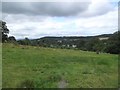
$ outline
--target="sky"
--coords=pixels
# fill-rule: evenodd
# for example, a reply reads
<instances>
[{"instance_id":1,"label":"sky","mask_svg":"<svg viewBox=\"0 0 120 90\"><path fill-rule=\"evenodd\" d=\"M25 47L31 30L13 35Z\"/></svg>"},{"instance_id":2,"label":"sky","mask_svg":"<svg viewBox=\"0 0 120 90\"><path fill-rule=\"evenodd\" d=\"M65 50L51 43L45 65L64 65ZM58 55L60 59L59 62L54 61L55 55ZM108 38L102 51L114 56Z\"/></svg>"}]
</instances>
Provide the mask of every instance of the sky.
<instances>
[{"instance_id":1,"label":"sky","mask_svg":"<svg viewBox=\"0 0 120 90\"><path fill-rule=\"evenodd\" d=\"M5 21L7 26L10 31L9 36L15 36L16 39L22 39L26 37L33 39L48 36L91 36L103 34L108 34L116 32L118 29L118 0L114 0L114 2L110 0L85 0L83 3L83 0L77 0L76 2L72 0L71 2L63 2L57 1L51 2L45 1L47 2L39 2L41 1L34 2L34 0L31 0L31 2L25 1L27 2L25 2L21 0L18 2L9 2L7 0L4 2L2 2L2 20Z\"/></svg>"}]
</instances>

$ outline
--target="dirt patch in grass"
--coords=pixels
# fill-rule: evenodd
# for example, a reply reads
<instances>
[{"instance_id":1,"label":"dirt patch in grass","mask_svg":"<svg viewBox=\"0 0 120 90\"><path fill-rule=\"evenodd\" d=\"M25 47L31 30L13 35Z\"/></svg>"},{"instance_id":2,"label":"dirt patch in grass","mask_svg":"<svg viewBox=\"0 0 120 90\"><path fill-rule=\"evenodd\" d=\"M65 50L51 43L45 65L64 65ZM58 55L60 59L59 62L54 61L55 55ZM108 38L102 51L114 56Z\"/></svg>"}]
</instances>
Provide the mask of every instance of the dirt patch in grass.
<instances>
[{"instance_id":1,"label":"dirt patch in grass","mask_svg":"<svg viewBox=\"0 0 120 90\"><path fill-rule=\"evenodd\" d=\"M58 88L66 88L68 84L66 80L65 80L63 76L60 81L58 83Z\"/></svg>"}]
</instances>

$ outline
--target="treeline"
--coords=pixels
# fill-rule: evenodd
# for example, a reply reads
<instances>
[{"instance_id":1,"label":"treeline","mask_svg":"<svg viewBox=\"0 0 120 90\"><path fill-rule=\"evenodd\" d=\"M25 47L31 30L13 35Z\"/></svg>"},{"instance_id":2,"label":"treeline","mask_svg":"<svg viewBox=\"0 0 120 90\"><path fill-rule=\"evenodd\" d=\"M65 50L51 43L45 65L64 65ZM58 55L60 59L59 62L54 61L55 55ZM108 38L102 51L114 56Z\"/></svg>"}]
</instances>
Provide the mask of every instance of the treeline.
<instances>
[{"instance_id":1,"label":"treeline","mask_svg":"<svg viewBox=\"0 0 120 90\"><path fill-rule=\"evenodd\" d=\"M72 49L76 49L80 50L89 51L102 52L114 54L120 54L120 31L118 31L112 34L105 34L96 36L80 37L42 37L44 38L30 40L30 39L26 37L25 39L21 40L16 40L14 36L9 36L8 38L9 29L7 27L5 22L1 21L0 22L0 30L2 33L2 42L4 43L8 42L6 43L13 43L23 45L41 46L44 47L59 48Z\"/></svg>"},{"instance_id":2,"label":"treeline","mask_svg":"<svg viewBox=\"0 0 120 90\"><path fill-rule=\"evenodd\" d=\"M58 48L73 49L75 49L87 51L103 52L114 54L119 54L120 52L120 47L119 49L120 44L119 39L120 41L120 31L116 32L112 34L104 35L97 36L81 37L45 37L38 39L30 40L27 38L26 38L23 40L18 40L17 42L22 45L26 45L39 46L45 47Z\"/></svg>"}]
</instances>

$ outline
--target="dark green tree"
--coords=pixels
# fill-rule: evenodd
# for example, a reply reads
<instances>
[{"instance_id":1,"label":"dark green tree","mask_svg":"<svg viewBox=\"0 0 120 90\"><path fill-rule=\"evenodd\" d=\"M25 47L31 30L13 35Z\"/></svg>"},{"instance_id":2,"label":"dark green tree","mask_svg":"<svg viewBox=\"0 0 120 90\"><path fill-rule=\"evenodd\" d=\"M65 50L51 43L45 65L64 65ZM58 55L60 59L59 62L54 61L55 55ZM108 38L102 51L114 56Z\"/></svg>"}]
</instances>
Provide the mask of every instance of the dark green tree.
<instances>
[{"instance_id":1,"label":"dark green tree","mask_svg":"<svg viewBox=\"0 0 120 90\"><path fill-rule=\"evenodd\" d=\"M31 43L29 39L29 38L26 37L24 41L25 43L25 45L31 45Z\"/></svg>"},{"instance_id":2,"label":"dark green tree","mask_svg":"<svg viewBox=\"0 0 120 90\"><path fill-rule=\"evenodd\" d=\"M6 34L9 34L9 30L6 25L6 22L4 22L0 20L0 33L2 37L0 38L2 38L2 42L4 42L8 41L8 35Z\"/></svg>"},{"instance_id":3,"label":"dark green tree","mask_svg":"<svg viewBox=\"0 0 120 90\"><path fill-rule=\"evenodd\" d=\"M116 32L109 38L109 39L107 43L106 52L114 54L120 54L120 31Z\"/></svg>"},{"instance_id":4,"label":"dark green tree","mask_svg":"<svg viewBox=\"0 0 120 90\"><path fill-rule=\"evenodd\" d=\"M9 42L16 42L16 40L14 36L10 36L8 39Z\"/></svg>"},{"instance_id":5,"label":"dark green tree","mask_svg":"<svg viewBox=\"0 0 120 90\"><path fill-rule=\"evenodd\" d=\"M98 49L99 45L98 47L99 39L97 38L91 38L90 41L89 39L85 45L86 49L89 51L100 51L98 50L99 48Z\"/></svg>"}]
</instances>

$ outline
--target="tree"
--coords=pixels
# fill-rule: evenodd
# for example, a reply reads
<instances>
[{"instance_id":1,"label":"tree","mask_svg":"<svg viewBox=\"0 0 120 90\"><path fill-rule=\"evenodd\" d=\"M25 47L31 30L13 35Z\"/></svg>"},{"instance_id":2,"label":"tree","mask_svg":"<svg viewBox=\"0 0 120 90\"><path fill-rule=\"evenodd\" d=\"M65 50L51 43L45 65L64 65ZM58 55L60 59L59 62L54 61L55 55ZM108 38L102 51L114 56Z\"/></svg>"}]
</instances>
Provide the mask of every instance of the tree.
<instances>
[{"instance_id":1,"label":"tree","mask_svg":"<svg viewBox=\"0 0 120 90\"><path fill-rule=\"evenodd\" d=\"M109 38L107 45L106 50L107 53L116 54L120 54L120 47L119 49L120 43L120 31L116 32Z\"/></svg>"},{"instance_id":2,"label":"tree","mask_svg":"<svg viewBox=\"0 0 120 90\"><path fill-rule=\"evenodd\" d=\"M31 45L31 43L29 39L30 38L25 37L25 41L24 39L25 45Z\"/></svg>"},{"instance_id":3,"label":"tree","mask_svg":"<svg viewBox=\"0 0 120 90\"><path fill-rule=\"evenodd\" d=\"M99 48L98 49L99 45L98 47L99 39L97 38L90 38L92 39L88 40L86 44L85 43L86 50L91 51L100 51L98 50Z\"/></svg>"},{"instance_id":4,"label":"tree","mask_svg":"<svg viewBox=\"0 0 120 90\"><path fill-rule=\"evenodd\" d=\"M22 40L18 40L17 42L22 45L32 45L31 41L26 37L24 37L26 38Z\"/></svg>"},{"instance_id":5,"label":"tree","mask_svg":"<svg viewBox=\"0 0 120 90\"><path fill-rule=\"evenodd\" d=\"M9 42L16 42L16 40L14 36L11 36L8 38Z\"/></svg>"},{"instance_id":6,"label":"tree","mask_svg":"<svg viewBox=\"0 0 120 90\"><path fill-rule=\"evenodd\" d=\"M2 37L2 42L8 41L8 35L6 34L9 34L9 30L6 25L6 22L4 22L0 20L0 34L3 34L1 35Z\"/></svg>"},{"instance_id":7,"label":"tree","mask_svg":"<svg viewBox=\"0 0 120 90\"><path fill-rule=\"evenodd\" d=\"M79 40L76 42L77 46L78 49L85 50L85 42L86 44L85 40L80 40L82 39Z\"/></svg>"}]
</instances>

